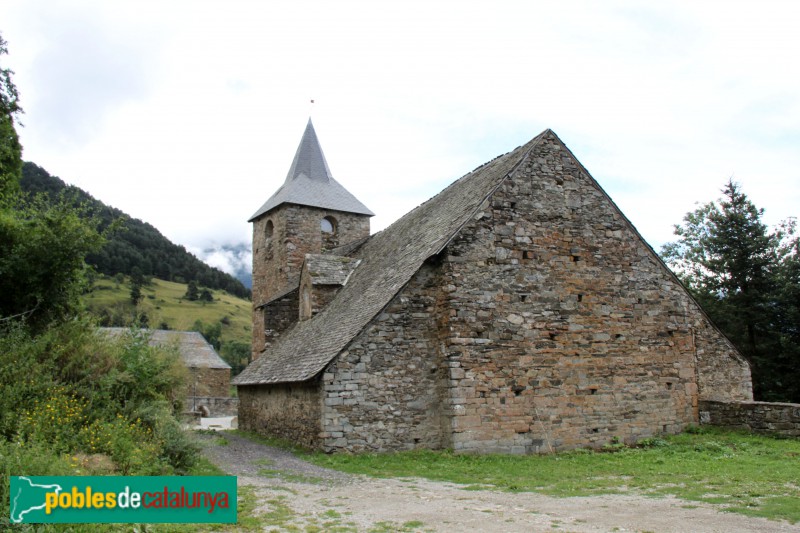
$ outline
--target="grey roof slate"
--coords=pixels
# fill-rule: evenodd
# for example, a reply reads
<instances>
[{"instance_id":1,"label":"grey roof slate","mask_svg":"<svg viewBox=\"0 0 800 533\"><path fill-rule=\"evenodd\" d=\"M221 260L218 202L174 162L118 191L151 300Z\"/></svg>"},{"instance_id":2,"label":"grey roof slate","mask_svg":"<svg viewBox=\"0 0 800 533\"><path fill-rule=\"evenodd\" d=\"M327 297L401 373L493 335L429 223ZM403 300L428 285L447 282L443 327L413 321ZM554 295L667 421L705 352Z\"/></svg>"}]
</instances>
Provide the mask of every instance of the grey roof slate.
<instances>
[{"instance_id":1,"label":"grey roof slate","mask_svg":"<svg viewBox=\"0 0 800 533\"><path fill-rule=\"evenodd\" d=\"M306 254L304 269L308 270L312 285L345 285L350 275L362 260L336 255Z\"/></svg>"},{"instance_id":2,"label":"grey roof slate","mask_svg":"<svg viewBox=\"0 0 800 533\"><path fill-rule=\"evenodd\" d=\"M383 231L374 235L352 254L363 262L354 270L348 282L331 302L312 319L299 322L233 380L233 384L246 385L302 381L312 378L337 356L390 301L422 265L425 260L441 251L492 193L526 158L529 153L550 130L546 130L525 145L488 163L459 179L430 200L410 212Z\"/></svg>"},{"instance_id":3,"label":"grey roof slate","mask_svg":"<svg viewBox=\"0 0 800 533\"><path fill-rule=\"evenodd\" d=\"M314 129L310 118L284 183L258 210L249 220L251 222L283 203L290 203L371 216L375 215L332 177Z\"/></svg>"},{"instance_id":4,"label":"grey roof slate","mask_svg":"<svg viewBox=\"0 0 800 533\"><path fill-rule=\"evenodd\" d=\"M217 353L201 334L193 331L147 330L146 333L149 337L149 345L154 346L160 345L165 346L175 345L178 350L185 365L189 368L203 368L226 369L231 368ZM129 332L129 328L110 327L112 328L99 328L101 332L114 337L119 337Z\"/></svg>"}]
</instances>

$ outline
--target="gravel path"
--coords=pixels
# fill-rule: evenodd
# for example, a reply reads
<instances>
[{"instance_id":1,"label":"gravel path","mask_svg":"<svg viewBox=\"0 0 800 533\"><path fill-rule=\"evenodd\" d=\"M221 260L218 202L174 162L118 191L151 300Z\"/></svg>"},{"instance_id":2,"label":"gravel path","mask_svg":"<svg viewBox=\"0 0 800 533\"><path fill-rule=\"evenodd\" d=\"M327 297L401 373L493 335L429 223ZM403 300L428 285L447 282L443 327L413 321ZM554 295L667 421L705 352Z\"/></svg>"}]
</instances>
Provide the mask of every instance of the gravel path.
<instances>
[{"instance_id":1,"label":"gravel path","mask_svg":"<svg viewBox=\"0 0 800 533\"><path fill-rule=\"evenodd\" d=\"M232 433L223 432L216 436L201 435L205 455L228 474L239 476L239 486L253 486L259 501L256 513L264 515L265 531L305 531L307 527L320 531L344 531L527 532L550 531L591 532L741 532L800 532L800 524L796 525L722 512L715 506L669 498L651 498L633 495L609 495L583 498L555 498L533 493L510 493L488 490L468 491L457 485L418 479L377 479L343 473L312 465L285 451L256 443ZM219 445L223 437L229 444Z\"/></svg>"}]
</instances>

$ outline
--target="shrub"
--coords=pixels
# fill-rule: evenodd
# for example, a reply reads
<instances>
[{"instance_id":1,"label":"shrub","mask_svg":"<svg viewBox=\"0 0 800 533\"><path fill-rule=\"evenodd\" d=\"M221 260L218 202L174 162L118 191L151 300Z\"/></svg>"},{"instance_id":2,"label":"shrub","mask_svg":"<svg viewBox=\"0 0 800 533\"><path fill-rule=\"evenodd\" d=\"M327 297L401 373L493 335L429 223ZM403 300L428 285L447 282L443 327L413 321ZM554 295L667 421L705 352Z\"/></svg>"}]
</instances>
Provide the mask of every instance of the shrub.
<instances>
[{"instance_id":1,"label":"shrub","mask_svg":"<svg viewBox=\"0 0 800 533\"><path fill-rule=\"evenodd\" d=\"M19 442L10 442L0 439L0 503L0 524L9 524L9 476L26 475L74 475L79 473L66 456L59 455L44 444L23 444Z\"/></svg>"},{"instance_id":2,"label":"shrub","mask_svg":"<svg viewBox=\"0 0 800 533\"><path fill-rule=\"evenodd\" d=\"M177 396L184 387L186 371L176 351L149 346L147 336L137 331L116 341L100 336L89 322L78 320L53 326L34 337L20 324L0 331L0 384L4 388L0 400L0 442L12 441L36 448L46 448L50 454L99 454L113 461L114 469L124 474L154 475L186 470L193 465L196 448L182 430L174 415L173 405L180 405Z\"/></svg>"}]
</instances>

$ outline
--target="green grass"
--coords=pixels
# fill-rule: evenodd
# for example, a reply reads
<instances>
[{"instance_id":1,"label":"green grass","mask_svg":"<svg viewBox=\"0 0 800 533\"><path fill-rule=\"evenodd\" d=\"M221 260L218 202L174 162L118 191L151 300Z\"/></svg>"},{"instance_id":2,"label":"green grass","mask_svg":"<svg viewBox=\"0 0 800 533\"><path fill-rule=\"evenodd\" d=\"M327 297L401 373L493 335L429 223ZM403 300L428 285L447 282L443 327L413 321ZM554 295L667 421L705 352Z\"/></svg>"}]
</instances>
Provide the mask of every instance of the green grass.
<instances>
[{"instance_id":1,"label":"green grass","mask_svg":"<svg viewBox=\"0 0 800 533\"><path fill-rule=\"evenodd\" d=\"M191 301L184 299L188 285L153 278L152 283L142 288L142 299L138 307L138 313L144 312L148 315L150 327L157 328L164 322L173 330L190 330L197 319L209 325L223 321L221 338L223 342L234 341L250 344L252 324L251 313L251 302L231 295L225 291L211 290L214 302ZM101 277L94 282L93 290L83 298L90 311L96 314L105 309L109 312L117 312L125 316L133 316L134 310L130 300L130 283L128 277L121 285L112 278Z\"/></svg>"},{"instance_id":2,"label":"green grass","mask_svg":"<svg viewBox=\"0 0 800 533\"><path fill-rule=\"evenodd\" d=\"M417 451L388 454L310 454L306 458L317 465L377 477L418 477L461 484L468 488L492 488L509 491L533 491L560 497L579 496L630 492L655 496L672 495L685 500L721 504L725 510L755 516L800 522L800 440L772 438L714 429L649 440L646 447L593 451L581 450L551 455L520 456L455 454L448 451Z\"/></svg>"}]
</instances>

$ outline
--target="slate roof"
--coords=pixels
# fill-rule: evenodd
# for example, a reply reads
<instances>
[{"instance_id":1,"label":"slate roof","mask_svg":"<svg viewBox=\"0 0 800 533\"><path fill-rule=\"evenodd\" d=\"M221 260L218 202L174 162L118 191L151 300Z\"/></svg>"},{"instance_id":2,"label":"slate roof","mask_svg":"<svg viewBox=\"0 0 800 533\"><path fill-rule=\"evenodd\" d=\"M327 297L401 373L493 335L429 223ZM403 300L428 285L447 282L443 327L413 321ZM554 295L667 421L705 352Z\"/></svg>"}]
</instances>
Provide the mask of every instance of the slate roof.
<instances>
[{"instance_id":1,"label":"slate roof","mask_svg":"<svg viewBox=\"0 0 800 533\"><path fill-rule=\"evenodd\" d=\"M488 163L459 179L430 200L410 212L383 231L374 235L352 254L362 263L353 271L348 282L331 302L312 319L299 322L233 380L232 384L245 385L305 381L315 376L353 340L373 318L377 316L429 257L439 253L476 212L481 205L512 172L525 161L527 156L551 130L547 130L525 145Z\"/></svg>"},{"instance_id":2,"label":"slate roof","mask_svg":"<svg viewBox=\"0 0 800 533\"><path fill-rule=\"evenodd\" d=\"M312 285L345 285L349 277L361 260L353 258L335 255L306 254L304 268L308 270Z\"/></svg>"},{"instance_id":3,"label":"slate roof","mask_svg":"<svg viewBox=\"0 0 800 533\"><path fill-rule=\"evenodd\" d=\"M159 345L166 346L176 345L184 363L189 368L231 369L231 368L217 353L201 334L193 331L147 330L150 345L155 346ZM98 328L102 332L114 337L119 337L129 332L128 328L111 327L113 328Z\"/></svg>"},{"instance_id":4,"label":"slate roof","mask_svg":"<svg viewBox=\"0 0 800 533\"><path fill-rule=\"evenodd\" d=\"M312 123L310 118L284 183L255 213L249 220L249 223L271 210L284 203L290 203L364 215L373 216L373 213L333 178L324 156Z\"/></svg>"}]
</instances>

